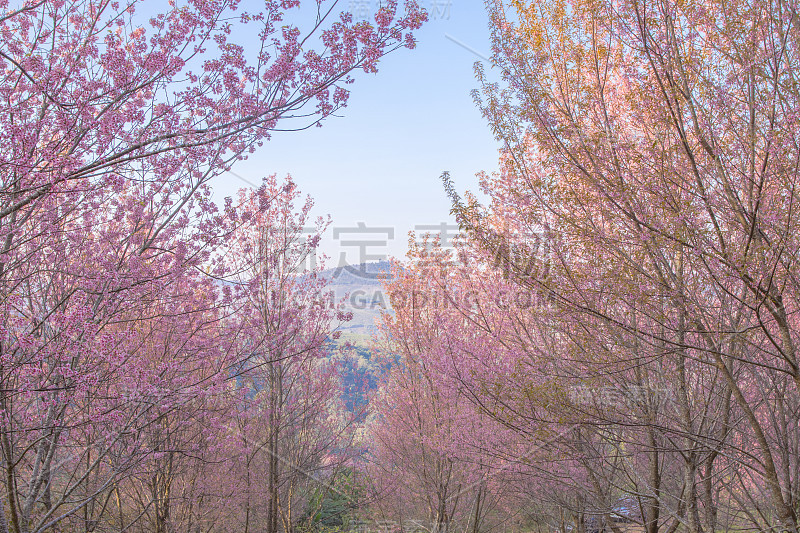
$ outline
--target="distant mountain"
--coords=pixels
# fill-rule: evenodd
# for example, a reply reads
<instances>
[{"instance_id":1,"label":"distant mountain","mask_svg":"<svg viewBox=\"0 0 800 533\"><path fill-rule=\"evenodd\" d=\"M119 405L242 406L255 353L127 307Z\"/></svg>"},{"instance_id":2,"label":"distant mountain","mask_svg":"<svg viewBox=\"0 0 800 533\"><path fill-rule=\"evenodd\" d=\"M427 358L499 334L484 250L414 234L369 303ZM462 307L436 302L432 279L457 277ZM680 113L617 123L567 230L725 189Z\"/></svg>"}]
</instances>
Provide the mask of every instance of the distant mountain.
<instances>
[{"instance_id":1,"label":"distant mountain","mask_svg":"<svg viewBox=\"0 0 800 533\"><path fill-rule=\"evenodd\" d=\"M327 281L327 290L333 292L333 301L338 302L343 301L344 310L353 313L353 319L340 327L341 338L332 345L336 347L349 346L349 356L342 371L345 407L351 411L359 411L366 405L369 392L376 389L381 368L373 358L374 352L377 348L374 339L382 311L392 313L389 297L383 285L390 277L391 264L387 261L378 261L334 268L323 271L320 276Z\"/></svg>"},{"instance_id":2,"label":"distant mountain","mask_svg":"<svg viewBox=\"0 0 800 533\"><path fill-rule=\"evenodd\" d=\"M353 319L340 329L344 332L354 337L369 336L375 333L381 312L392 312L388 294L382 284L390 278L391 264L387 261L379 261L338 267L326 270L321 273L321 277L327 280L328 290L332 291L335 303L344 300L344 310L353 313Z\"/></svg>"}]
</instances>

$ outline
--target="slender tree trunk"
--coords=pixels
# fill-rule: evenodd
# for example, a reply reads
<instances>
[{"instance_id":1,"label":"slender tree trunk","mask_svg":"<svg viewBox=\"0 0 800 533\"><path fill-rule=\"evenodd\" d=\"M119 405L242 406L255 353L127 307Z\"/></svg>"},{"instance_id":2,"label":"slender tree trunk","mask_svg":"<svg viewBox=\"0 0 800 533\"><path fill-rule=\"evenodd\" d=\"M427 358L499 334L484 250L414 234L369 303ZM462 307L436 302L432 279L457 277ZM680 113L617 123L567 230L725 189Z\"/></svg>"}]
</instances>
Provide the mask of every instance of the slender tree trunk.
<instances>
[{"instance_id":1,"label":"slender tree trunk","mask_svg":"<svg viewBox=\"0 0 800 533\"><path fill-rule=\"evenodd\" d=\"M476 498L475 510L474 511L472 529L472 533L479 533L480 529L479 528L480 515L482 499L483 491L483 485L479 486Z\"/></svg>"},{"instance_id":2,"label":"slender tree trunk","mask_svg":"<svg viewBox=\"0 0 800 533\"><path fill-rule=\"evenodd\" d=\"M660 513L661 485L661 479L659 455L660 451L656 438L654 426L650 425L647 429L649 445L652 451L650 458L649 479L650 488L652 495L646 499L643 519L645 519L645 533L658 533Z\"/></svg>"},{"instance_id":3,"label":"slender tree trunk","mask_svg":"<svg viewBox=\"0 0 800 533\"><path fill-rule=\"evenodd\" d=\"M22 533L22 530L17 509L17 500L14 469L13 462L13 450L6 430L2 430L2 443L4 451L4 460L7 495L13 531L15 533ZM5 413L9 412L6 408ZM5 393L3 397L5 401ZM7 403L3 400L3 404Z\"/></svg>"}]
</instances>

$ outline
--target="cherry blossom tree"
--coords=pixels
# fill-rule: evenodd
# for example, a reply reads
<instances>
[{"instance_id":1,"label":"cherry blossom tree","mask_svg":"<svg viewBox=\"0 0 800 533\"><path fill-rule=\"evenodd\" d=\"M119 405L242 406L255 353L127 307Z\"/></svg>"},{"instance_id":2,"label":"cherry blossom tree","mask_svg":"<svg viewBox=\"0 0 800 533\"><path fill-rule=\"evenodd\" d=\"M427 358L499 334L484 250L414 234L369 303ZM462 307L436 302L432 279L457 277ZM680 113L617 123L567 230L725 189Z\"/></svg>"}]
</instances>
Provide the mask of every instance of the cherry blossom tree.
<instances>
[{"instance_id":1,"label":"cherry blossom tree","mask_svg":"<svg viewBox=\"0 0 800 533\"><path fill-rule=\"evenodd\" d=\"M582 425L622 452L626 480L615 489L638 499L647 531L686 529L695 533L742 526L797 531L797 400L795 239L795 197L797 146L795 71L797 31L792 2L761 4L746 2L490 2L496 72L479 70L484 90L475 96L505 150L498 175L483 178L489 206L461 200L450 187L455 211L474 246L485 252L484 266L500 267L506 278L541 302L524 316L526 326L526 353L542 352L538 362L551 368L516 376L500 371L521 389L550 376L562 382L553 395L573 384L588 387L595 396L581 409ZM647 392L645 400L621 409L595 397L604 388L620 393L635 386ZM653 391L668 390L671 404L659 406ZM476 382L475 399L509 397L485 392ZM610 464L583 469L602 473Z\"/></svg>"},{"instance_id":2,"label":"cherry blossom tree","mask_svg":"<svg viewBox=\"0 0 800 533\"><path fill-rule=\"evenodd\" d=\"M434 243L427 241L409 251L409 263L396 264L385 286L392 299L393 313L384 315L379 346L387 369L376 395L371 402L374 418L368 428L371 463L369 471L378 501L372 507L395 521L414 520L436 531L457 530L476 532L489 530L516 514L514 492L518 487L519 467L505 459L516 457L511 452L521 441L499 424L490 411L499 405L478 404L469 394L462 371L477 380L481 379L462 348L484 333L478 314L473 314L478 295L461 282L462 269L454 266L453 257ZM484 337L481 357L497 346Z\"/></svg>"},{"instance_id":3,"label":"cherry blossom tree","mask_svg":"<svg viewBox=\"0 0 800 533\"><path fill-rule=\"evenodd\" d=\"M326 482L348 463L352 453L352 441L358 413L345 413L339 371L343 354L337 354L330 342L339 335L338 326L349 318L325 292L326 280L321 274L324 262L309 266L327 222L319 218L309 229L310 198L299 208L294 207L301 194L291 180L281 183L273 175L257 190L240 192L239 211L243 222L232 235L222 259L234 306L230 313L230 330L241 346L242 356L233 370L245 393L240 406L234 414L234 441L239 441L241 459L235 469L244 491L243 513L238 522L240 530L263 529L272 533L293 531L313 490L328 487Z\"/></svg>"},{"instance_id":4,"label":"cherry blossom tree","mask_svg":"<svg viewBox=\"0 0 800 533\"><path fill-rule=\"evenodd\" d=\"M0 444L5 491L0 513L0 531L42 531L62 523L91 530L108 516L111 500L116 499L125 528L136 520L123 498L135 471L157 496L143 502L145 508L155 505L157 529L169 522L164 472L178 455L191 453L193 439L214 427L221 378L230 379L236 352L218 328L227 310L226 295L204 275L214 268L217 251L236 225L229 213L219 213L210 198L209 179L226 171L276 131L316 125L346 104L348 83L357 69L372 73L383 54L414 43L411 34L425 18L414 2L408 2L403 13L390 1L369 21L354 22L349 14L338 14L336 2L314 1L307 11L296 1L266 2L256 11L246 11L239 1L172 1L161 14L145 10L143 1L0 1L0 93L0 118L4 131L0 153L0 287L2 294L2 336L0 340Z\"/></svg>"}]
</instances>

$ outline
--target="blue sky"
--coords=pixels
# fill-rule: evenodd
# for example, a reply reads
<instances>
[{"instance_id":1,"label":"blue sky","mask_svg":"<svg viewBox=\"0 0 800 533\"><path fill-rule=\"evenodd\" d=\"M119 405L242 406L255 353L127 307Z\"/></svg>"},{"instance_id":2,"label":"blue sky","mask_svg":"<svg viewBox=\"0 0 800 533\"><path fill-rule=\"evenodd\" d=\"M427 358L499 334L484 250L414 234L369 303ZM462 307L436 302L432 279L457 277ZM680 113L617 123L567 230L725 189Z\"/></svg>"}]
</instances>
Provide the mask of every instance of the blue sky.
<instances>
[{"instance_id":1,"label":"blue sky","mask_svg":"<svg viewBox=\"0 0 800 533\"><path fill-rule=\"evenodd\" d=\"M420 5L429 11L430 19L418 34L418 46L413 50L400 49L382 60L378 74L357 74L348 105L339 117L327 120L322 128L277 134L248 160L232 168L234 173L256 183L267 173L291 174L303 192L315 198L315 214L330 214L337 232L329 231L321 246L331 267L343 260L351 264L388 255L402 257L406 251L409 231L420 225L434 225L450 221L449 205L438 178L443 170L449 170L459 190L476 189L476 172L496 170L498 146L469 92L477 87L473 65L482 59L465 47L485 56L490 52L488 20L481 0L421 0ZM220 198L231 195L245 184L230 173L214 180L215 194ZM377 0L340 0L341 8L356 13L373 11ZM369 228L393 228L393 239L387 232L363 233L344 231L360 223ZM370 246L353 246L353 240L370 241Z\"/></svg>"}]
</instances>

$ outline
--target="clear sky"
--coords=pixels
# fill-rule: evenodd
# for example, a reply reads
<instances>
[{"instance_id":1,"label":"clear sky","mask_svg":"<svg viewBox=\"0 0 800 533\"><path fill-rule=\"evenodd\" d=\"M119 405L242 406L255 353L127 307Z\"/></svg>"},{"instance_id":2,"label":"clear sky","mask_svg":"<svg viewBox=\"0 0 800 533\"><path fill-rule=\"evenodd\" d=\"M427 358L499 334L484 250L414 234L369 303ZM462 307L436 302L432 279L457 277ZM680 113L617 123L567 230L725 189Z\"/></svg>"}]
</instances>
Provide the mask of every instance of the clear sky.
<instances>
[{"instance_id":1,"label":"clear sky","mask_svg":"<svg viewBox=\"0 0 800 533\"><path fill-rule=\"evenodd\" d=\"M315 199L315 214L330 214L334 222L321 247L333 267L343 259L352 264L389 255L405 256L409 231L420 225L436 225L453 220L438 175L448 169L460 190L476 190L476 172L496 170L498 145L469 93L478 86L474 73L474 63L490 53L488 21L482 0L420 0L420 5L429 11L429 20L418 33L418 45L414 50L400 49L382 60L377 74L358 73L346 108L335 118L328 119L322 128L277 134L248 160L235 166L232 172L257 184L265 174L291 174L301 190ZM231 195L245 184L230 173L214 180L215 194L220 198ZM340 0L341 7L358 15L373 13L377 0ZM392 228L393 237L386 232L360 233L345 230L356 227L360 222L367 228ZM369 246L355 246L354 241L370 242Z\"/></svg>"}]
</instances>

